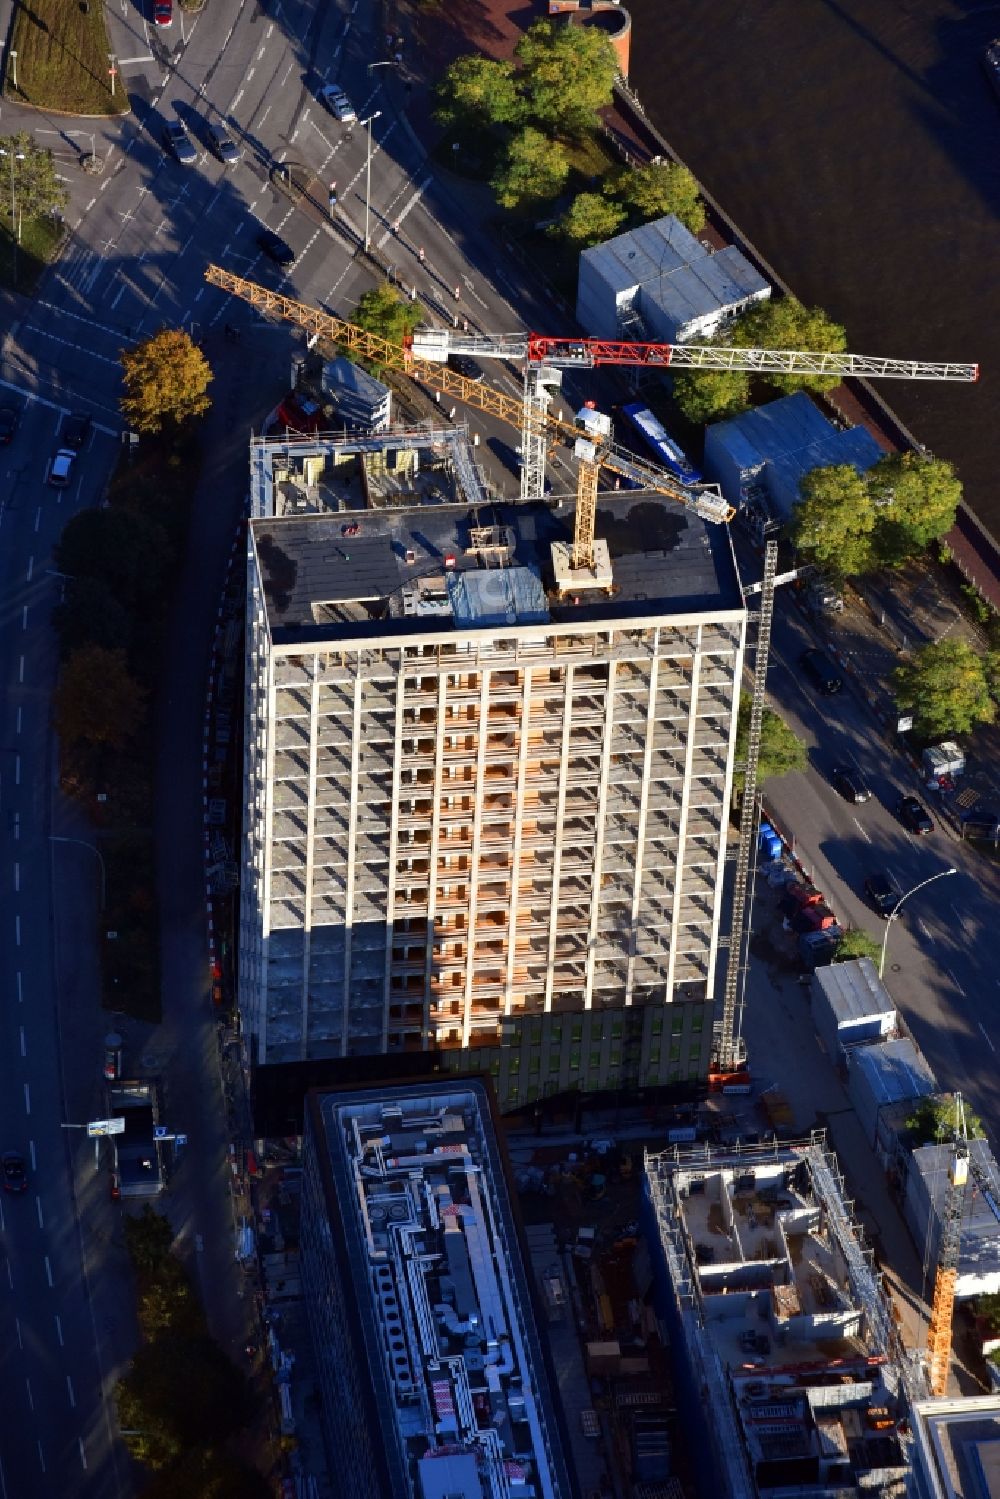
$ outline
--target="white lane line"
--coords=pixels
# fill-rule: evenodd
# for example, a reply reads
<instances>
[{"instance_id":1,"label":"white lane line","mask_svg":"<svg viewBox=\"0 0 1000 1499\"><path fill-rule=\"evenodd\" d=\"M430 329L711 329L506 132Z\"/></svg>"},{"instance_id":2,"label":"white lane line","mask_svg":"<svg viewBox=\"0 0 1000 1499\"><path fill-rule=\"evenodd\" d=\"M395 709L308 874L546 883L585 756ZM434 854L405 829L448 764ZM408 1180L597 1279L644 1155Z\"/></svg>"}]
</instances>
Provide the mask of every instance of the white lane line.
<instances>
[{"instance_id":1,"label":"white lane line","mask_svg":"<svg viewBox=\"0 0 1000 1499\"><path fill-rule=\"evenodd\" d=\"M17 947L21 945L21 927L20 916L18 913L15 917L15 939Z\"/></svg>"},{"instance_id":2,"label":"white lane line","mask_svg":"<svg viewBox=\"0 0 1000 1499\"><path fill-rule=\"evenodd\" d=\"M25 660L23 653L19 659L19 683L23 684L24 680Z\"/></svg>"},{"instance_id":3,"label":"white lane line","mask_svg":"<svg viewBox=\"0 0 1000 1499\"><path fill-rule=\"evenodd\" d=\"M23 1339L22 1337L19 1319L15 1317L15 1325L19 1348L23 1351Z\"/></svg>"},{"instance_id":4,"label":"white lane line","mask_svg":"<svg viewBox=\"0 0 1000 1499\"><path fill-rule=\"evenodd\" d=\"M32 1138L29 1142L29 1152L32 1170L33 1172L37 1170L35 1144Z\"/></svg>"},{"instance_id":5,"label":"white lane line","mask_svg":"<svg viewBox=\"0 0 1000 1499\"><path fill-rule=\"evenodd\" d=\"M34 526L35 533L37 534L39 530L42 510L40 505L36 510L36 514Z\"/></svg>"},{"instance_id":6,"label":"white lane line","mask_svg":"<svg viewBox=\"0 0 1000 1499\"><path fill-rule=\"evenodd\" d=\"M40 1465L43 1473L47 1472L42 1446L40 1438L37 1442L37 1447Z\"/></svg>"},{"instance_id":7,"label":"white lane line","mask_svg":"<svg viewBox=\"0 0 1000 1499\"><path fill-rule=\"evenodd\" d=\"M66 1380L68 1395L71 1407L75 1409L76 1405L75 1393L70 1375L66 1374Z\"/></svg>"},{"instance_id":8,"label":"white lane line","mask_svg":"<svg viewBox=\"0 0 1000 1499\"><path fill-rule=\"evenodd\" d=\"M33 1395L30 1382L30 1379L26 1378L25 1381L29 1406L32 1411L34 1411L34 1404Z\"/></svg>"},{"instance_id":9,"label":"white lane line","mask_svg":"<svg viewBox=\"0 0 1000 1499\"><path fill-rule=\"evenodd\" d=\"M40 1197L36 1196L36 1207L39 1224L40 1229L44 1229L43 1209L42 1208Z\"/></svg>"},{"instance_id":10,"label":"white lane line","mask_svg":"<svg viewBox=\"0 0 1000 1499\"><path fill-rule=\"evenodd\" d=\"M854 815L853 820L858 830L870 844L871 842L871 836L860 822L858 818Z\"/></svg>"},{"instance_id":11,"label":"white lane line","mask_svg":"<svg viewBox=\"0 0 1000 1499\"><path fill-rule=\"evenodd\" d=\"M24 324L25 331L30 331L41 337L50 339L65 347L81 353L109 366L120 367L120 360L103 355L85 346L60 337L46 329L33 324ZM129 339L122 342L131 342Z\"/></svg>"},{"instance_id":12,"label":"white lane line","mask_svg":"<svg viewBox=\"0 0 1000 1499\"><path fill-rule=\"evenodd\" d=\"M122 329L100 323L88 316L77 314L42 300L37 305L47 308L57 314L60 320L68 318L84 323L91 329L97 329L110 335L114 338L129 343L133 340L126 339Z\"/></svg>"},{"instance_id":13,"label":"white lane line","mask_svg":"<svg viewBox=\"0 0 1000 1499\"><path fill-rule=\"evenodd\" d=\"M920 930L926 939L932 942L935 940L922 917L917 919L917 924Z\"/></svg>"},{"instance_id":14,"label":"white lane line","mask_svg":"<svg viewBox=\"0 0 1000 1499\"><path fill-rule=\"evenodd\" d=\"M69 415L69 408L42 397L27 388L5 380L0 380L0 388L6 389L23 397L27 403L33 403L56 412L61 416Z\"/></svg>"},{"instance_id":15,"label":"white lane line","mask_svg":"<svg viewBox=\"0 0 1000 1499\"><path fill-rule=\"evenodd\" d=\"M57 1336L60 1347L64 1347L65 1346L63 1333L60 1316L56 1313L54 1318Z\"/></svg>"},{"instance_id":16,"label":"white lane line","mask_svg":"<svg viewBox=\"0 0 1000 1499\"><path fill-rule=\"evenodd\" d=\"M22 1058L26 1057L26 1040L24 1026L19 1026L20 1044L20 1051Z\"/></svg>"},{"instance_id":17,"label":"white lane line","mask_svg":"<svg viewBox=\"0 0 1000 1499\"><path fill-rule=\"evenodd\" d=\"M88 1467L85 1451L82 1437L78 1437L78 1445L81 1463L85 1471Z\"/></svg>"},{"instance_id":18,"label":"white lane line","mask_svg":"<svg viewBox=\"0 0 1000 1499\"><path fill-rule=\"evenodd\" d=\"M15 861L14 866L14 886L15 892L19 892L20 888L20 866L19 861Z\"/></svg>"},{"instance_id":19,"label":"white lane line","mask_svg":"<svg viewBox=\"0 0 1000 1499\"><path fill-rule=\"evenodd\" d=\"M48 1284L52 1289L54 1286L54 1281L49 1258L46 1254L44 1257L44 1262Z\"/></svg>"},{"instance_id":20,"label":"white lane line","mask_svg":"<svg viewBox=\"0 0 1000 1499\"><path fill-rule=\"evenodd\" d=\"M18 999L19 1004L23 1003L23 990L22 975L21 971L16 971L16 983Z\"/></svg>"},{"instance_id":21,"label":"white lane line","mask_svg":"<svg viewBox=\"0 0 1000 1499\"><path fill-rule=\"evenodd\" d=\"M15 841L20 841L20 812L14 812L14 825L13 832ZM15 878L19 881L19 865L15 864Z\"/></svg>"},{"instance_id":22,"label":"white lane line","mask_svg":"<svg viewBox=\"0 0 1000 1499\"><path fill-rule=\"evenodd\" d=\"M16 717L16 733L19 734L22 732L22 705L18 705Z\"/></svg>"},{"instance_id":23,"label":"white lane line","mask_svg":"<svg viewBox=\"0 0 1000 1499\"><path fill-rule=\"evenodd\" d=\"M978 1022L980 1030L991 1051L996 1052L996 1048L990 1036L980 1021Z\"/></svg>"},{"instance_id":24,"label":"white lane line","mask_svg":"<svg viewBox=\"0 0 1000 1499\"><path fill-rule=\"evenodd\" d=\"M32 554L29 558L27 570L26 579L29 583L32 579L34 559Z\"/></svg>"},{"instance_id":25,"label":"white lane line","mask_svg":"<svg viewBox=\"0 0 1000 1499\"><path fill-rule=\"evenodd\" d=\"M15 785L20 785L21 781L21 757L18 753L15 758Z\"/></svg>"},{"instance_id":26,"label":"white lane line","mask_svg":"<svg viewBox=\"0 0 1000 1499\"><path fill-rule=\"evenodd\" d=\"M13 1290L13 1281L11 1264L10 1264L9 1257L6 1262L7 1267L8 1279L11 1290Z\"/></svg>"},{"instance_id":27,"label":"white lane line","mask_svg":"<svg viewBox=\"0 0 1000 1499\"><path fill-rule=\"evenodd\" d=\"M31 1111L30 1102L30 1087L28 1081L23 1084L26 1114L30 1116Z\"/></svg>"},{"instance_id":28,"label":"white lane line","mask_svg":"<svg viewBox=\"0 0 1000 1499\"><path fill-rule=\"evenodd\" d=\"M961 985L950 969L945 969L945 970L955 987L963 997L967 997Z\"/></svg>"}]
</instances>

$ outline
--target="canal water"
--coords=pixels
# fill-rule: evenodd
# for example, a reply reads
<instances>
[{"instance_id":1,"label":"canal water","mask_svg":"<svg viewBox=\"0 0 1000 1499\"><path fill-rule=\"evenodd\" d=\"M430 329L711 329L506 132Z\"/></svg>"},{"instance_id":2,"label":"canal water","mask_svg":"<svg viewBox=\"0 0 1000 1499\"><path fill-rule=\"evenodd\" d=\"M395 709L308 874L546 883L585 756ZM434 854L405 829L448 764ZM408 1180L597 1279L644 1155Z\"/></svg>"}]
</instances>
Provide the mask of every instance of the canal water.
<instances>
[{"instance_id":1,"label":"canal water","mask_svg":"<svg viewBox=\"0 0 1000 1499\"><path fill-rule=\"evenodd\" d=\"M983 47L1000 32L1000 2L985 0L625 0L634 22L630 82L659 130L802 301L823 307L846 327L851 351L874 355L979 362L984 372L977 387L881 381L879 390L922 444L956 464L970 506L996 538L1000 536L1000 103L990 89L980 60Z\"/></svg>"}]
</instances>

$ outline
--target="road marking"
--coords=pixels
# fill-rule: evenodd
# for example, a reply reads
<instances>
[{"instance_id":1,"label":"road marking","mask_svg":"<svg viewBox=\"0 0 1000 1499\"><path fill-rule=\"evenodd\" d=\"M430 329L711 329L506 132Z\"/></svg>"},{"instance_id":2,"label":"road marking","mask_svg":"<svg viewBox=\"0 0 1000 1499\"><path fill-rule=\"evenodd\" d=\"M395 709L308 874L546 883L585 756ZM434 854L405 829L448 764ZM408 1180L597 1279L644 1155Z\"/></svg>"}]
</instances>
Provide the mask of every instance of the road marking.
<instances>
[{"instance_id":1,"label":"road marking","mask_svg":"<svg viewBox=\"0 0 1000 1499\"><path fill-rule=\"evenodd\" d=\"M43 1212L40 1197L36 1195L36 1207L40 1230L44 1228Z\"/></svg>"},{"instance_id":2,"label":"road marking","mask_svg":"<svg viewBox=\"0 0 1000 1499\"><path fill-rule=\"evenodd\" d=\"M6 1262L9 1284L11 1289L13 1290L13 1281L11 1264L10 1264L9 1257Z\"/></svg>"},{"instance_id":3,"label":"road marking","mask_svg":"<svg viewBox=\"0 0 1000 1499\"><path fill-rule=\"evenodd\" d=\"M82 1437L78 1437L78 1444L81 1463L85 1471L88 1468L83 1441Z\"/></svg>"},{"instance_id":4,"label":"road marking","mask_svg":"<svg viewBox=\"0 0 1000 1499\"><path fill-rule=\"evenodd\" d=\"M991 1038L981 1022L979 1022L979 1028L991 1051L996 1052L996 1048Z\"/></svg>"},{"instance_id":5,"label":"road marking","mask_svg":"<svg viewBox=\"0 0 1000 1499\"><path fill-rule=\"evenodd\" d=\"M40 1463L43 1473L47 1472L42 1446L40 1438L37 1442L37 1447Z\"/></svg>"},{"instance_id":6,"label":"road marking","mask_svg":"<svg viewBox=\"0 0 1000 1499\"><path fill-rule=\"evenodd\" d=\"M27 1392L28 1401L30 1409L34 1411L34 1405L33 1394L31 1388L30 1379L26 1378L25 1380Z\"/></svg>"},{"instance_id":7,"label":"road marking","mask_svg":"<svg viewBox=\"0 0 1000 1499\"><path fill-rule=\"evenodd\" d=\"M23 1341L21 1332L19 1319L15 1317L15 1326L19 1347L23 1352Z\"/></svg>"},{"instance_id":8,"label":"road marking","mask_svg":"<svg viewBox=\"0 0 1000 1499\"><path fill-rule=\"evenodd\" d=\"M31 1110L30 1103L30 1087L28 1081L23 1084L26 1114L30 1115Z\"/></svg>"},{"instance_id":9,"label":"road marking","mask_svg":"<svg viewBox=\"0 0 1000 1499\"><path fill-rule=\"evenodd\" d=\"M20 916L18 913L15 917L15 935L16 945L20 947L21 941L21 929Z\"/></svg>"},{"instance_id":10,"label":"road marking","mask_svg":"<svg viewBox=\"0 0 1000 1499\"><path fill-rule=\"evenodd\" d=\"M29 1142L29 1153L33 1172L37 1169L36 1158L35 1144L32 1138Z\"/></svg>"},{"instance_id":11,"label":"road marking","mask_svg":"<svg viewBox=\"0 0 1000 1499\"><path fill-rule=\"evenodd\" d=\"M36 510L34 529L36 534L39 532L42 510L40 505Z\"/></svg>"},{"instance_id":12,"label":"road marking","mask_svg":"<svg viewBox=\"0 0 1000 1499\"><path fill-rule=\"evenodd\" d=\"M18 999L18 1004L23 1003L23 997L22 976L21 971L17 971L16 976L16 983Z\"/></svg>"},{"instance_id":13,"label":"road marking","mask_svg":"<svg viewBox=\"0 0 1000 1499\"><path fill-rule=\"evenodd\" d=\"M68 1373L66 1376L66 1381L69 1399L71 1407L75 1409L76 1405L75 1395L71 1378Z\"/></svg>"},{"instance_id":14,"label":"road marking","mask_svg":"<svg viewBox=\"0 0 1000 1499\"><path fill-rule=\"evenodd\" d=\"M950 969L945 969L945 970L955 987L963 997L967 997L961 985Z\"/></svg>"},{"instance_id":15,"label":"road marking","mask_svg":"<svg viewBox=\"0 0 1000 1499\"><path fill-rule=\"evenodd\" d=\"M23 684L24 680L25 660L23 653L19 659L19 683Z\"/></svg>"},{"instance_id":16,"label":"road marking","mask_svg":"<svg viewBox=\"0 0 1000 1499\"><path fill-rule=\"evenodd\" d=\"M115 327L98 322L89 316L78 314L58 307L45 301L40 301L37 305L47 308L58 314L60 320L67 318L85 323L90 329L97 329L125 342L134 342L125 337L124 330L119 327Z\"/></svg>"},{"instance_id":17,"label":"road marking","mask_svg":"<svg viewBox=\"0 0 1000 1499\"><path fill-rule=\"evenodd\" d=\"M46 1254L44 1257L44 1262L48 1284L52 1289L54 1286L54 1282L49 1258Z\"/></svg>"},{"instance_id":18,"label":"road marking","mask_svg":"<svg viewBox=\"0 0 1000 1499\"><path fill-rule=\"evenodd\" d=\"M20 1044L20 1050L22 1058L26 1056L26 1039L23 1025L19 1026Z\"/></svg>"},{"instance_id":19,"label":"road marking","mask_svg":"<svg viewBox=\"0 0 1000 1499\"><path fill-rule=\"evenodd\" d=\"M56 1332L60 1347L64 1347L65 1346L63 1333L60 1316L56 1313L54 1319L55 1320Z\"/></svg>"},{"instance_id":20,"label":"road marking","mask_svg":"<svg viewBox=\"0 0 1000 1499\"><path fill-rule=\"evenodd\" d=\"M30 582L32 580L34 560L32 554L29 558L26 576L26 581Z\"/></svg>"},{"instance_id":21,"label":"road marking","mask_svg":"<svg viewBox=\"0 0 1000 1499\"><path fill-rule=\"evenodd\" d=\"M18 705L16 716L16 733L19 734L22 732L22 712L23 710L22 705Z\"/></svg>"},{"instance_id":22,"label":"road marking","mask_svg":"<svg viewBox=\"0 0 1000 1499\"><path fill-rule=\"evenodd\" d=\"M20 837L20 812L14 812L14 837L15 841L19 841ZM19 865L15 864L15 878L19 881Z\"/></svg>"},{"instance_id":23,"label":"road marking","mask_svg":"<svg viewBox=\"0 0 1000 1499\"><path fill-rule=\"evenodd\" d=\"M15 785L20 785L21 781L21 758L18 753L15 758Z\"/></svg>"},{"instance_id":24,"label":"road marking","mask_svg":"<svg viewBox=\"0 0 1000 1499\"><path fill-rule=\"evenodd\" d=\"M18 861L15 861L14 866L14 884L15 892L20 891L20 866Z\"/></svg>"},{"instance_id":25,"label":"road marking","mask_svg":"<svg viewBox=\"0 0 1000 1499\"><path fill-rule=\"evenodd\" d=\"M42 337L50 339L64 346L86 355L104 364L118 368L121 360L102 355L91 349L63 338L34 324L25 324L25 329Z\"/></svg>"},{"instance_id":26,"label":"road marking","mask_svg":"<svg viewBox=\"0 0 1000 1499\"><path fill-rule=\"evenodd\" d=\"M28 613L28 609L26 604L22 610L22 629L27 631Z\"/></svg>"},{"instance_id":27,"label":"road marking","mask_svg":"<svg viewBox=\"0 0 1000 1499\"><path fill-rule=\"evenodd\" d=\"M860 822L858 818L854 815L853 820L859 831L870 844L872 840L870 835Z\"/></svg>"}]
</instances>

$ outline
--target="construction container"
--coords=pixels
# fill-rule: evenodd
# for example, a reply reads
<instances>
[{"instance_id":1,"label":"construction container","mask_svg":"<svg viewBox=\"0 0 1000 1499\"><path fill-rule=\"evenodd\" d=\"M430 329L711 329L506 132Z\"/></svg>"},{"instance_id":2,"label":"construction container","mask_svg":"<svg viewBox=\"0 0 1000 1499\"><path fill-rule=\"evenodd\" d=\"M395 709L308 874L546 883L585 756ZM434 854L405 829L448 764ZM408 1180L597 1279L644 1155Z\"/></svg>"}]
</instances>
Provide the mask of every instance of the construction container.
<instances>
[{"instance_id":1,"label":"construction container","mask_svg":"<svg viewBox=\"0 0 1000 1499\"><path fill-rule=\"evenodd\" d=\"M811 1012L815 1026L831 1060L837 1065L847 1047L888 1039L896 1031L897 1012L870 959L862 958L815 968L811 985Z\"/></svg>"},{"instance_id":2,"label":"construction container","mask_svg":"<svg viewBox=\"0 0 1000 1499\"><path fill-rule=\"evenodd\" d=\"M909 1037L852 1048L848 1054L848 1092L869 1144L877 1145L879 1121L883 1110L901 1102L913 1102L936 1091L936 1081L923 1055Z\"/></svg>"},{"instance_id":3,"label":"construction container","mask_svg":"<svg viewBox=\"0 0 1000 1499\"><path fill-rule=\"evenodd\" d=\"M585 1361L588 1374L599 1376L615 1375L619 1372L621 1363L621 1350L618 1340L588 1342L585 1346Z\"/></svg>"},{"instance_id":4,"label":"construction container","mask_svg":"<svg viewBox=\"0 0 1000 1499\"><path fill-rule=\"evenodd\" d=\"M965 1187L955 1296L959 1300L1000 1292L1000 1170L986 1139L969 1141L970 1158L995 1186L994 1192L984 1193L971 1176ZM909 1156L904 1201L904 1217L920 1257L931 1266L936 1265L940 1233L940 1217L947 1203L954 1146L950 1144L925 1144Z\"/></svg>"}]
</instances>

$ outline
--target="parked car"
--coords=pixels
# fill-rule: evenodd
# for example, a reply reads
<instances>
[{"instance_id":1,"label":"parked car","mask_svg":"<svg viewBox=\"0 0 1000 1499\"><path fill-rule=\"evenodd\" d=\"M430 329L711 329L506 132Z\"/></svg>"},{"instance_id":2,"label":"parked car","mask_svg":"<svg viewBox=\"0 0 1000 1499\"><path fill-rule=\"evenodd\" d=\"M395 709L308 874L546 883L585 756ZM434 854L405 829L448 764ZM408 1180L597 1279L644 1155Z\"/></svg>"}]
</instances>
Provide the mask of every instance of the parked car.
<instances>
[{"instance_id":1,"label":"parked car","mask_svg":"<svg viewBox=\"0 0 1000 1499\"><path fill-rule=\"evenodd\" d=\"M907 829L919 835L927 835L934 831L934 824L926 810L917 798L911 795L904 795L898 800L895 811L898 818Z\"/></svg>"},{"instance_id":2,"label":"parked car","mask_svg":"<svg viewBox=\"0 0 1000 1499\"><path fill-rule=\"evenodd\" d=\"M210 144L215 155L227 166L236 164L241 160L242 152L233 140L225 124L218 122L208 122L207 128Z\"/></svg>"},{"instance_id":3,"label":"parked car","mask_svg":"<svg viewBox=\"0 0 1000 1499\"><path fill-rule=\"evenodd\" d=\"M843 686L842 679L829 659L820 648L812 647L803 652L799 658L799 665L822 695L832 695L841 691Z\"/></svg>"},{"instance_id":4,"label":"parked car","mask_svg":"<svg viewBox=\"0 0 1000 1499\"><path fill-rule=\"evenodd\" d=\"M183 122L178 119L172 119L167 122L165 129L165 140L168 147L180 164L191 164L197 161L197 150Z\"/></svg>"},{"instance_id":5,"label":"parked car","mask_svg":"<svg viewBox=\"0 0 1000 1499\"><path fill-rule=\"evenodd\" d=\"M831 770L830 781L836 791L847 801L856 804L865 803L871 799L871 793L860 773L854 767L844 766L836 766Z\"/></svg>"},{"instance_id":6,"label":"parked car","mask_svg":"<svg viewBox=\"0 0 1000 1499\"><path fill-rule=\"evenodd\" d=\"M357 114L347 95L338 87L334 85L325 85L319 91L318 96L320 101L337 120L342 123L352 123L357 121Z\"/></svg>"},{"instance_id":7,"label":"parked car","mask_svg":"<svg viewBox=\"0 0 1000 1499\"><path fill-rule=\"evenodd\" d=\"M16 1152L6 1152L2 1158L2 1177L4 1190L8 1192L19 1193L26 1191L28 1185L26 1169L24 1158Z\"/></svg>"},{"instance_id":8,"label":"parked car","mask_svg":"<svg viewBox=\"0 0 1000 1499\"><path fill-rule=\"evenodd\" d=\"M293 264L296 258L294 250L276 232L264 227L257 235L257 244L268 257L282 267L287 267Z\"/></svg>"},{"instance_id":9,"label":"parked car","mask_svg":"<svg viewBox=\"0 0 1000 1499\"><path fill-rule=\"evenodd\" d=\"M874 910L881 916L887 919L894 913L897 903L897 892L886 873L878 872L870 875L865 879L864 886L865 893Z\"/></svg>"},{"instance_id":10,"label":"parked car","mask_svg":"<svg viewBox=\"0 0 1000 1499\"><path fill-rule=\"evenodd\" d=\"M0 445L8 445L12 440L18 428L21 413L16 407L5 405L0 407Z\"/></svg>"},{"instance_id":11,"label":"parked car","mask_svg":"<svg viewBox=\"0 0 1000 1499\"><path fill-rule=\"evenodd\" d=\"M121 1037L111 1032L105 1040L103 1074L106 1081L116 1081L121 1078L123 1049Z\"/></svg>"},{"instance_id":12,"label":"parked car","mask_svg":"<svg viewBox=\"0 0 1000 1499\"><path fill-rule=\"evenodd\" d=\"M154 0L153 11L155 25L159 27L170 27L173 22L173 0Z\"/></svg>"},{"instance_id":13,"label":"parked car","mask_svg":"<svg viewBox=\"0 0 1000 1499\"><path fill-rule=\"evenodd\" d=\"M82 450L90 434L92 427L91 418L85 414L77 413L71 415L65 420L60 435L60 439L64 446L78 452Z\"/></svg>"},{"instance_id":14,"label":"parked car","mask_svg":"<svg viewBox=\"0 0 1000 1499\"><path fill-rule=\"evenodd\" d=\"M62 488L69 484L74 463L77 456L75 449L61 448L53 456L49 462L47 474L47 482L51 487Z\"/></svg>"}]
</instances>

